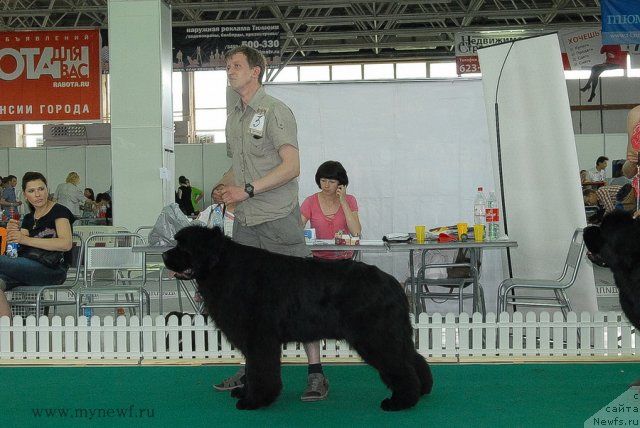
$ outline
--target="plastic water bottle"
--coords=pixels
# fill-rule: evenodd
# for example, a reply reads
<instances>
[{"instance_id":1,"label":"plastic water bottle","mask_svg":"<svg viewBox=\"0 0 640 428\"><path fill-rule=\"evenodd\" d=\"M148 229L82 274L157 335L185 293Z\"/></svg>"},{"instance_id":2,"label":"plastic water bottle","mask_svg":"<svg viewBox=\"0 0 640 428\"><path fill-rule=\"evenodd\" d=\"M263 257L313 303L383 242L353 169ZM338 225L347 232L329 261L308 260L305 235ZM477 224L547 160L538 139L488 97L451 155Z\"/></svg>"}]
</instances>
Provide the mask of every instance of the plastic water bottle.
<instances>
[{"instance_id":1,"label":"plastic water bottle","mask_svg":"<svg viewBox=\"0 0 640 428\"><path fill-rule=\"evenodd\" d=\"M6 251L5 254L11 258L17 258L18 256L19 244L17 243L7 243Z\"/></svg>"},{"instance_id":2,"label":"plastic water bottle","mask_svg":"<svg viewBox=\"0 0 640 428\"><path fill-rule=\"evenodd\" d=\"M487 241L494 241L498 239L499 235L499 212L498 203L494 192L490 192L489 197L487 201L486 218L487 226Z\"/></svg>"},{"instance_id":3,"label":"plastic water bottle","mask_svg":"<svg viewBox=\"0 0 640 428\"><path fill-rule=\"evenodd\" d=\"M474 200L474 224L486 224L486 210L487 202L483 192L483 187L478 187L476 196Z\"/></svg>"},{"instance_id":4,"label":"plastic water bottle","mask_svg":"<svg viewBox=\"0 0 640 428\"><path fill-rule=\"evenodd\" d=\"M223 214L221 205L217 204L212 210L211 227L219 227L223 232L224 230L224 216Z\"/></svg>"}]
</instances>

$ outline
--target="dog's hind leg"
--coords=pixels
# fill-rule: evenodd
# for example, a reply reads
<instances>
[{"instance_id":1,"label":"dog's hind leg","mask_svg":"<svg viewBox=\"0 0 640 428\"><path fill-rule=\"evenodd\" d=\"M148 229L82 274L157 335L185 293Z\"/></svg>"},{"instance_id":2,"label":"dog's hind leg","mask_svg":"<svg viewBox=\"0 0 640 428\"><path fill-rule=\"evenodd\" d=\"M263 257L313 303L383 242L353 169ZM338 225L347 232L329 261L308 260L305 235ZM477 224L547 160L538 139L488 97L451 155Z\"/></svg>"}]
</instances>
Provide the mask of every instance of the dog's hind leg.
<instances>
[{"instance_id":1,"label":"dog's hind leg","mask_svg":"<svg viewBox=\"0 0 640 428\"><path fill-rule=\"evenodd\" d=\"M394 411L401 410L413 407L419 400L421 392L424 388L414 366L415 364L413 355L416 351L404 352L388 348L380 349L372 349L366 344L351 343L352 345L360 355L364 361L371 365L379 371L382 381L391 389L392 393L391 397L386 399L381 402L381 408L386 411Z\"/></svg>"},{"instance_id":2,"label":"dog's hind leg","mask_svg":"<svg viewBox=\"0 0 640 428\"><path fill-rule=\"evenodd\" d=\"M414 352L414 367L420 381L421 386L420 391L421 395L429 394L431 392L433 385L433 379L431 371L429 366L427 362L424 357L417 352Z\"/></svg>"},{"instance_id":3,"label":"dog's hind leg","mask_svg":"<svg viewBox=\"0 0 640 428\"><path fill-rule=\"evenodd\" d=\"M242 410L251 410L270 405L276 400L282 388L282 384L280 374L280 342L267 344L262 342L257 346L250 346L248 351L245 355L246 359L246 373L247 381L244 397L240 398L236 404L236 408Z\"/></svg>"}]
</instances>

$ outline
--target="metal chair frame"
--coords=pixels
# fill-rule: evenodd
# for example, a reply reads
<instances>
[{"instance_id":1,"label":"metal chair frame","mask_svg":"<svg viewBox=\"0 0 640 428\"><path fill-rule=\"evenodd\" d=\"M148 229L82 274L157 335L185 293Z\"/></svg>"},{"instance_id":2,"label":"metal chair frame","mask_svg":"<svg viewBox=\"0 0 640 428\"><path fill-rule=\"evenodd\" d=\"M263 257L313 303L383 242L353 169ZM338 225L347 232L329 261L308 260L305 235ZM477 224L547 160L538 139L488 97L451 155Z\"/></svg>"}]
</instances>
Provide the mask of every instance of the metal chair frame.
<instances>
[{"instance_id":1,"label":"metal chair frame","mask_svg":"<svg viewBox=\"0 0 640 428\"><path fill-rule=\"evenodd\" d=\"M139 234L124 232L117 233L101 233L90 235L85 242L85 250L84 259L85 263L84 286L76 292L76 313L81 316L83 308L137 308L142 315L144 311L144 303L145 297L147 302L147 314L150 314L150 297L148 292L144 287L146 280L146 259L144 253L134 253L132 249L133 245L140 245L145 241ZM113 271L113 283L109 285L94 285L94 274L99 271ZM111 295L113 299L106 301L94 301L89 297L95 294L100 295ZM108 241L113 238L114 247L96 247L91 244ZM140 278L134 278L130 275L134 272L140 272ZM124 294L126 300L122 301L118 299L119 294ZM140 285L133 285L136 281ZM133 299L137 294L137 300Z\"/></svg>"},{"instance_id":2,"label":"metal chair frame","mask_svg":"<svg viewBox=\"0 0 640 428\"><path fill-rule=\"evenodd\" d=\"M483 289L479 282L479 270L473 260L466 262L440 263L426 264L426 252L423 252L421 265L416 274L418 289L418 296L421 307L421 311L426 311L426 299L431 299L458 300L458 310L460 315L464 310L464 300L476 297L473 293L465 293L465 289L471 286L473 291L473 284L477 282L478 288L478 293L477 300L479 303L479 309L483 315L486 315L486 308ZM471 274L467 277L459 278L448 278L430 279L425 277L425 273L430 269L443 268L452 268L459 267L469 268ZM441 287L448 288L449 292L441 291L433 291L428 287ZM457 293L453 292L457 289Z\"/></svg>"},{"instance_id":3,"label":"metal chair frame","mask_svg":"<svg viewBox=\"0 0 640 428\"><path fill-rule=\"evenodd\" d=\"M36 312L36 317L39 318L42 307L54 306L54 314L57 306L74 305L76 293L74 290L80 282L84 253L84 241L79 233L73 232L73 241L79 243L78 253L71 266L72 272L67 272L67 280L62 284L56 285L34 286L19 286L12 289L8 292L36 293L35 301L29 300L9 300L10 307L34 307ZM66 291L72 294L74 300L58 300L58 291ZM45 298L47 292L53 292L53 299L49 299Z\"/></svg>"},{"instance_id":4,"label":"metal chair frame","mask_svg":"<svg viewBox=\"0 0 640 428\"><path fill-rule=\"evenodd\" d=\"M562 272L558 278L554 279L510 278L502 281L498 287L497 300L498 314L506 309L508 305L534 307L553 307L560 308L565 318L568 312L572 310L571 303L566 291L570 287L575 283L579 269L586 247L582 238L583 228L577 228L573 234ZM521 295L515 294L515 290L521 288L527 290L536 290L553 291L554 296L536 295L527 294Z\"/></svg>"}]
</instances>

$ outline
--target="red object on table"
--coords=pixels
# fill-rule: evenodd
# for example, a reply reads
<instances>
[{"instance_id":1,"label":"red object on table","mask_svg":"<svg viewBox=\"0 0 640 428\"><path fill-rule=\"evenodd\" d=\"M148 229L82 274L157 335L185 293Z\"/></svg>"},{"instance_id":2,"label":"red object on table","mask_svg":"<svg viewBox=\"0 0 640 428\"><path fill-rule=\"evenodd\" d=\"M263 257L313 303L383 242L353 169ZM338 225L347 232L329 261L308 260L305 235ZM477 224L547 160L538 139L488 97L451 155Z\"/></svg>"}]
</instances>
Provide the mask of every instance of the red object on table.
<instances>
[{"instance_id":1,"label":"red object on table","mask_svg":"<svg viewBox=\"0 0 640 428\"><path fill-rule=\"evenodd\" d=\"M449 242L458 241L458 238L453 235L445 233L440 233L438 236L438 242Z\"/></svg>"}]
</instances>

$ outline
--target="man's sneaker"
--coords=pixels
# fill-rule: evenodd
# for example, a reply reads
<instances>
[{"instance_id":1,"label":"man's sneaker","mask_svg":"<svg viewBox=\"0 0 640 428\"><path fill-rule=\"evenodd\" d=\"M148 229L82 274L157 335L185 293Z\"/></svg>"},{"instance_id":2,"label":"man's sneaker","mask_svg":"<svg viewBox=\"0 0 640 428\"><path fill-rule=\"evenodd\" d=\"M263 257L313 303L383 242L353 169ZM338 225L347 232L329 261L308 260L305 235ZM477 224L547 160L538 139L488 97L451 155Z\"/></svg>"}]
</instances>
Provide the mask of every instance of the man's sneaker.
<instances>
[{"instance_id":1,"label":"man's sneaker","mask_svg":"<svg viewBox=\"0 0 640 428\"><path fill-rule=\"evenodd\" d=\"M329 387L329 383L323 374L319 373L314 373L309 375L308 374L308 379L307 386L301 397L301 400L306 402L317 401L323 400L327 398L328 394Z\"/></svg>"},{"instance_id":2,"label":"man's sneaker","mask_svg":"<svg viewBox=\"0 0 640 428\"><path fill-rule=\"evenodd\" d=\"M241 367L236 374L228 378L223 380L221 383L213 385L213 388L218 391L230 391L244 386L245 376L245 368Z\"/></svg>"}]
</instances>

